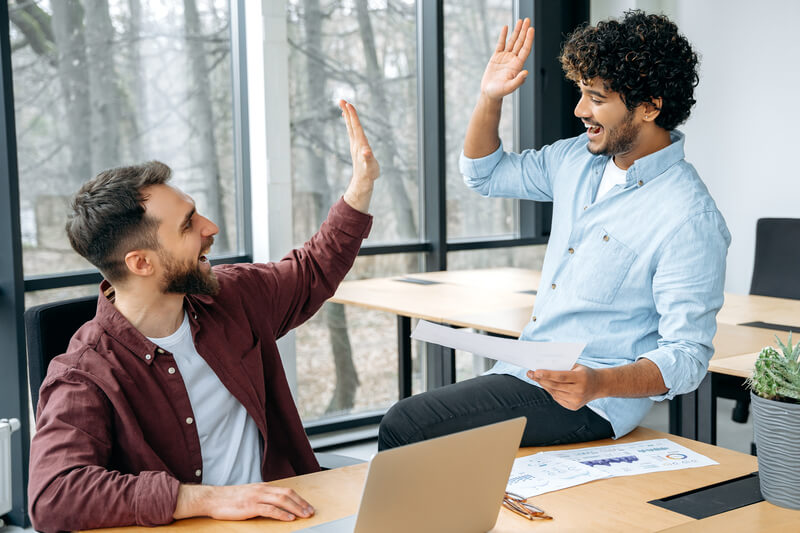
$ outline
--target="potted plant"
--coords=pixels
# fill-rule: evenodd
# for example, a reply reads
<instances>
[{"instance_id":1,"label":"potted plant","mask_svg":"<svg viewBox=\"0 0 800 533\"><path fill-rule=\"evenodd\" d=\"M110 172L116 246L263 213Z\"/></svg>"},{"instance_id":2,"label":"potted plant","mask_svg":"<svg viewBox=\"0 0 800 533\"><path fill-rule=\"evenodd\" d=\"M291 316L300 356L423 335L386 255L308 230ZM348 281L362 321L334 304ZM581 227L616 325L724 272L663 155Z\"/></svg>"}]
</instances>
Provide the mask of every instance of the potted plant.
<instances>
[{"instance_id":1,"label":"potted plant","mask_svg":"<svg viewBox=\"0 0 800 533\"><path fill-rule=\"evenodd\" d=\"M763 348L757 358L753 374L746 382L751 390L751 408L753 413L755 442L757 451L761 492L765 499L773 504L792 509L800 509L800 361L800 342L793 346L790 331L786 345L776 336L780 350L770 347Z\"/></svg>"}]
</instances>

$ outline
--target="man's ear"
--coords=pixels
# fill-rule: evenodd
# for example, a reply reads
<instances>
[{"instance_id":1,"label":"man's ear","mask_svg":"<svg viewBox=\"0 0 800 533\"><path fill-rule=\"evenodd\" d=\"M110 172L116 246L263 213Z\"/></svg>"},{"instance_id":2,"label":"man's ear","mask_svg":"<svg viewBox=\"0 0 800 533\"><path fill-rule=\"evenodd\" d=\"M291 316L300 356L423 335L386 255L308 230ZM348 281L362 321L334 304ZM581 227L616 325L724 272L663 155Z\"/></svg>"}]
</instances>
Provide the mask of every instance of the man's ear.
<instances>
[{"instance_id":1,"label":"man's ear","mask_svg":"<svg viewBox=\"0 0 800 533\"><path fill-rule=\"evenodd\" d=\"M126 254L124 260L129 272L133 275L144 277L149 277L155 273L154 262L154 254L153 250L141 249L131 251Z\"/></svg>"},{"instance_id":2,"label":"man's ear","mask_svg":"<svg viewBox=\"0 0 800 533\"><path fill-rule=\"evenodd\" d=\"M643 120L650 122L654 121L659 116L663 101L661 97L657 98L653 98L650 102L646 102L642 104L643 108Z\"/></svg>"}]
</instances>

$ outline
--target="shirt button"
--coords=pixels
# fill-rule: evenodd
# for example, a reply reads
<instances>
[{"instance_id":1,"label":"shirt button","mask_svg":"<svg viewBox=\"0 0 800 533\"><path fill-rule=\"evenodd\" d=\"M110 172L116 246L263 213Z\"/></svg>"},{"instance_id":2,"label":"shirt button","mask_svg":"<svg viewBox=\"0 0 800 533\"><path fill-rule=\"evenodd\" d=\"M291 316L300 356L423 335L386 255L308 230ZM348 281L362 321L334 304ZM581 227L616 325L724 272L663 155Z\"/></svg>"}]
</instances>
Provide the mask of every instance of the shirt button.
<instances>
[{"instance_id":1,"label":"shirt button","mask_svg":"<svg viewBox=\"0 0 800 533\"><path fill-rule=\"evenodd\" d=\"M198 317L197 314L193 314L193 317L196 321Z\"/></svg>"},{"instance_id":2,"label":"shirt button","mask_svg":"<svg viewBox=\"0 0 800 533\"><path fill-rule=\"evenodd\" d=\"M535 316L533 316L532 319L533 322L536 322L537 321L537 317Z\"/></svg>"},{"instance_id":3,"label":"shirt button","mask_svg":"<svg viewBox=\"0 0 800 533\"><path fill-rule=\"evenodd\" d=\"M146 360L151 360L152 357L151 354L146 354L145 357Z\"/></svg>"},{"instance_id":4,"label":"shirt button","mask_svg":"<svg viewBox=\"0 0 800 533\"><path fill-rule=\"evenodd\" d=\"M156 352L160 354L164 354L166 352L163 349L159 348L157 348Z\"/></svg>"},{"instance_id":5,"label":"shirt button","mask_svg":"<svg viewBox=\"0 0 800 533\"><path fill-rule=\"evenodd\" d=\"M585 210L589 207L587 206L585 206L584 205L583 210Z\"/></svg>"},{"instance_id":6,"label":"shirt button","mask_svg":"<svg viewBox=\"0 0 800 533\"><path fill-rule=\"evenodd\" d=\"M170 367L169 369L168 367L168 372L169 374L173 374L175 373L175 369L174 367Z\"/></svg>"},{"instance_id":7,"label":"shirt button","mask_svg":"<svg viewBox=\"0 0 800 533\"><path fill-rule=\"evenodd\" d=\"M197 469L195 472L195 476L197 477L201 477L202 472L201 469Z\"/></svg>"},{"instance_id":8,"label":"shirt button","mask_svg":"<svg viewBox=\"0 0 800 533\"><path fill-rule=\"evenodd\" d=\"M609 241L609 237L608 235L604 235L603 237L603 241Z\"/></svg>"},{"instance_id":9,"label":"shirt button","mask_svg":"<svg viewBox=\"0 0 800 533\"><path fill-rule=\"evenodd\" d=\"M191 417L187 417L186 419L186 423L190 425L193 423L193 418Z\"/></svg>"},{"instance_id":10,"label":"shirt button","mask_svg":"<svg viewBox=\"0 0 800 533\"><path fill-rule=\"evenodd\" d=\"M643 184L644 184L642 180L639 180L638 183L639 186L643 186Z\"/></svg>"},{"instance_id":11,"label":"shirt button","mask_svg":"<svg viewBox=\"0 0 800 533\"><path fill-rule=\"evenodd\" d=\"M553 290L556 289L556 285L554 282L551 286L551 287Z\"/></svg>"},{"instance_id":12,"label":"shirt button","mask_svg":"<svg viewBox=\"0 0 800 533\"><path fill-rule=\"evenodd\" d=\"M568 249L569 254L573 254L574 253L574 249L573 248L569 248L569 251Z\"/></svg>"}]
</instances>

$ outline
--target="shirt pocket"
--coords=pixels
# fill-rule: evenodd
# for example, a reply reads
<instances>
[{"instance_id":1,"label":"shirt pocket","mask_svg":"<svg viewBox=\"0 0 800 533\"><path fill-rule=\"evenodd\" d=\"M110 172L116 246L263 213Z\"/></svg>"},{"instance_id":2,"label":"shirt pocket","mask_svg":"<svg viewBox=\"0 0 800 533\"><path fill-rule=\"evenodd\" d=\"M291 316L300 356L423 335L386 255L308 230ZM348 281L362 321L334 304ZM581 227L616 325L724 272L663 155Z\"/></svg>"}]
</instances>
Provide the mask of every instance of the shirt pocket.
<instances>
[{"instance_id":1,"label":"shirt pocket","mask_svg":"<svg viewBox=\"0 0 800 533\"><path fill-rule=\"evenodd\" d=\"M580 263L576 285L576 293L579 298L601 304L609 304L613 302L628 273L637 257L636 253L620 241L615 239L605 228L593 233L588 242L584 243L576 255Z\"/></svg>"}]
</instances>

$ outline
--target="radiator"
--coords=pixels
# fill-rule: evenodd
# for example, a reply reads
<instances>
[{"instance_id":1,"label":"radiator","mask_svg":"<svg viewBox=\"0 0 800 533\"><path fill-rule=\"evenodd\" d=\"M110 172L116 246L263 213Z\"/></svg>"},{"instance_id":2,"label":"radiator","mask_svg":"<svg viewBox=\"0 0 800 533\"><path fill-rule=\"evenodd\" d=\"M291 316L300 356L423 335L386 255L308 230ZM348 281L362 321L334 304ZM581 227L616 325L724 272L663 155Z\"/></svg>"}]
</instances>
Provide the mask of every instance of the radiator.
<instances>
[{"instance_id":1,"label":"radiator","mask_svg":"<svg viewBox=\"0 0 800 533\"><path fill-rule=\"evenodd\" d=\"M20 428L20 424L19 420L13 418L11 419L0 419L0 516L4 515L12 510L12 493L11 450L11 434Z\"/></svg>"}]
</instances>

